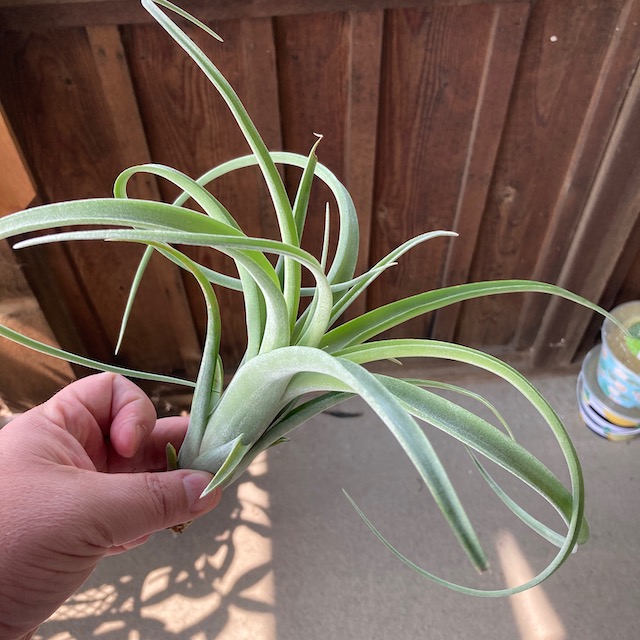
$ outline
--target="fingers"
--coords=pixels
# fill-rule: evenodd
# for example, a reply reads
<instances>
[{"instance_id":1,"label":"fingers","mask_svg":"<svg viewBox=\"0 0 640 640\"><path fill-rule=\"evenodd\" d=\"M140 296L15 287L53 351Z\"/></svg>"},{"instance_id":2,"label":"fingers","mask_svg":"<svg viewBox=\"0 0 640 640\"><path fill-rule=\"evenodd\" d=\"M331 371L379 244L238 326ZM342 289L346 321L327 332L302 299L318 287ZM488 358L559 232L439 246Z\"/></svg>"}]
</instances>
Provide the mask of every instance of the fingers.
<instances>
[{"instance_id":1,"label":"fingers","mask_svg":"<svg viewBox=\"0 0 640 640\"><path fill-rule=\"evenodd\" d=\"M110 429L109 433L112 446L122 457L131 457L136 453L152 430L156 421L156 411L150 400L142 390L129 380L121 376L113 375L111 379L111 414L106 425L101 425L104 431Z\"/></svg>"},{"instance_id":2,"label":"fingers","mask_svg":"<svg viewBox=\"0 0 640 640\"><path fill-rule=\"evenodd\" d=\"M108 462L108 471L115 472L163 471L167 469L166 452L166 444L171 443L177 451L183 442L189 421L188 417L179 416L159 419L152 430L145 435L147 436L133 456L127 458L120 453L111 456Z\"/></svg>"},{"instance_id":3,"label":"fingers","mask_svg":"<svg viewBox=\"0 0 640 640\"><path fill-rule=\"evenodd\" d=\"M89 530L99 539L87 540L92 544L111 550L119 551L154 532L186 522L214 508L220 500L221 490L215 490L203 498L199 497L212 479L211 474L198 471L179 470L170 472L125 474L92 474L88 480L92 483L91 492L84 492L82 499L86 507L81 510L91 519Z\"/></svg>"},{"instance_id":4,"label":"fingers","mask_svg":"<svg viewBox=\"0 0 640 640\"><path fill-rule=\"evenodd\" d=\"M116 452L123 457L133 457L152 430L156 420L156 413L152 403L140 388L122 376L110 373L102 373L81 379L67 386L38 409L49 421L68 431L80 442L92 459L99 459L104 454L104 442L107 435Z\"/></svg>"},{"instance_id":5,"label":"fingers","mask_svg":"<svg viewBox=\"0 0 640 640\"><path fill-rule=\"evenodd\" d=\"M38 414L49 422L69 432L82 446L98 470L119 472L157 470L166 470L166 445L170 441L177 450L181 445L188 426L188 417L164 418L156 422L156 413L153 404L139 387L122 376L110 373L102 373L81 379L66 387L42 406L32 410L30 419L40 420Z\"/></svg>"}]
</instances>

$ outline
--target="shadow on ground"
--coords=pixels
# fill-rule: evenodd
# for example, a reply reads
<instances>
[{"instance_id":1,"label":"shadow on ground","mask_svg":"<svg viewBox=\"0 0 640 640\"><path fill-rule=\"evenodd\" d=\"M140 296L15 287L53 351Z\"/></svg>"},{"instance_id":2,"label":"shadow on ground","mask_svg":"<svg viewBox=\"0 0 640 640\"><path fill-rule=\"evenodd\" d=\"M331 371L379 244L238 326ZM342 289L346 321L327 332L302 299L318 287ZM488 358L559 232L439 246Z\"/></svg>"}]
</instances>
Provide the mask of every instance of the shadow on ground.
<instances>
[{"instance_id":1,"label":"shadow on ground","mask_svg":"<svg viewBox=\"0 0 640 640\"><path fill-rule=\"evenodd\" d=\"M637 635L637 595L640 591L640 544L639 439L626 443L611 443L591 433L580 421L575 400L576 372L534 376L534 381L564 420L583 463L592 539L533 595L508 599L483 599L460 595L426 581L396 560L367 529L342 494L345 488L376 526L410 558L435 573L471 586L497 588L543 568L556 550L525 528L494 496L463 449L441 434L428 432L453 481L486 550L493 569L480 576L474 572L400 448L362 403L351 399L343 416L321 415L292 436L290 443L274 448L251 468L246 480L226 492L219 507L177 538L164 532L132 552L106 560L77 595L40 629L37 640L175 640L330 640L445 639L502 640L631 638ZM548 429L535 420L535 413L514 393L483 376L464 379L465 385L497 403L519 440L564 480L568 477L562 457ZM508 481L504 488L552 526L560 527L559 519L518 481Z\"/></svg>"},{"instance_id":2,"label":"shadow on ground","mask_svg":"<svg viewBox=\"0 0 640 640\"><path fill-rule=\"evenodd\" d=\"M35 639L69 638L80 639L94 637L113 639L218 638L224 629L228 637L259 637L263 629L268 628L273 612L270 528L266 511L264 484L266 465L264 460L252 469L245 482L229 489L212 517L201 518L180 535L162 531L144 546L124 554L106 559L84 587L41 627ZM236 626L242 628L237 635L232 629Z\"/></svg>"}]
</instances>

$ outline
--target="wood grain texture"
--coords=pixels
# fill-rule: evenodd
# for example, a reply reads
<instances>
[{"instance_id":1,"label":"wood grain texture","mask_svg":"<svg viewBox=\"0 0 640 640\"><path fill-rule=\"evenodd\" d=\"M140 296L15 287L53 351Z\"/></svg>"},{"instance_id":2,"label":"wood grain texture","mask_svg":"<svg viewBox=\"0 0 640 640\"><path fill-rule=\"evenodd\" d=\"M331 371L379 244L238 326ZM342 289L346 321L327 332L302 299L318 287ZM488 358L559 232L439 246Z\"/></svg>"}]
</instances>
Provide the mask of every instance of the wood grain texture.
<instances>
[{"instance_id":1,"label":"wood grain texture","mask_svg":"<svg viewBox=\"0 0 640 640\"><path fill-rule=\"evenodd\" d=\"M550 258L544 254L547 230L553 226L556 205L572 163L573 151L580 136L581 126L589 109L611 38L615 31L623 1L604 3L593 0L565 3L542 0L533 7L519 68L518 76L492 183L488 204L484 214L469 280L532 277L537 265ZM456 337L462 342L477 345L510 345L516 333L524 302L523 296L495 296L463 305ZM572 235L577 221L566 219L555 235Z\"/></svg>"},{"instance_id":2,"label":"wood grain texture","mask_svg":"<svg viewBox=\"0 0 640 640\"><path fill-rule=\"evenodd\" d=\"M138 24L152 21L137 0L33 0L25 2L21 0L0 0L0 24L4 24L8 29L24 29L48 27L66 27L107 24ZM182 0L179 5L205 20L229 20L294 15L305 15L391 8L418 7L430 7L440 5L472 5L486 2L486 0L260 0L237 0L233 2L226 0ZM515 0L491 0L495 4L509 4Z\"/></svg>"},{"instance_id":3,"label":"wood grain texture","mask_svg":"<svg viewBox=\"0 0 640 640\"><path fill-rule=\"evenodd\" d=\"M62 53L55 49L61 37L46 31L31 34L3 33L2 61L0 76L1 98L36 182L41 199L40 203L64 197L66 186L72 184L80 189L82 182L79 174L92 164L82 148L75 149L73 127L69 120L81 114L86 100L73 81L74 56L72 48L84 38L81 28L64 33L69 49L61 42ZM67 246L50 246L37 251L22 250L17 258L24 264L25 274L55 332L60 344L67 348L84 354L88 354L91 338L81 327L100 327L98 320L82 301L83 295ZM99 328L94 337L93 352L97 357L110 358L111 351L104 342ZM67 107L57 114L50 106L55 104ZM90 189L81 193L81 197L92 195ZM80 123L78 139L84 138Z\"/></svg>"},{"instance_id":4,"label":"wood grain texture","mask_svg":"<svg viewBox=\"0 0 640 640\"><path fill-rule=\"evenodd\" d=\"M20 120L20 128L16 129L30 166L42 185L40 191L45 202L109 195L113 181L123 166L111 115L89 41L83 29L7 34L1 54L3 58L0 92L12 121ZM44 308L65 307L56 317L73 320L71 328L57 333L63 346L91 354L100 359L111 359L129 284L141 251L138 247L108 245L104 243L73 243L63 247L51 247L39 253L53 260L46 274L34 272L28 277ZM159 371L182 369L179 352L168 325L161 326L156 334L147 330L148 317L166 317L169 306L165 290L143 282L125 344L117 361L138 367ZM65 341L69 334L77 336L70 345ZM46 279L54 280L57 286L50 286ZM41 278L46 282L43 287L37 283ZM63 323L54 322L56 328Z\"/></svg>"},{"instance_id":5,"label":"wood grain texture","mask_svg":"<svg viewBox=\"0 0 640 640\"><path fill-rule=\"evenodd\" d=\"M636 71L600 167L573 242L565 260L559 281L562 286L580 292L592 300L600 300L631 235L637 237L637 227L640 216L640 165L637 161L637 154L640 143L640 73ZM569 307L558 300L553 300L536 337L534 348L536 364L546 366L570 362L583 339L584 334L592 315L582 309ZM561 345L561 348L549 349L547 345Z\"/></svg>"},{"instance_id":6,"label":"wood grain texture","mask_svg":"<svg viewBox=\"0 0 640 640\"><path fill-rule=\"evenodd\" d=\"M123 47L118 28L113 26L95 26L87 28L87 34L102 87L105 101L112 120L116 147L124 167L148 163L151 159ZM180 368L188 376L195 379L201 356L201 349L180 272L166 260L154 258L148 266L145 274L149 287L157 291L170 312L166 316L169 329L177 344L182 360ZM161 199L158 185L154 176L143 173L131 181L127 191L130 197L156 201Z\"/></svg>"},{"instance_id":7,"label":"wood grain texture","mask_svg":"<svg viewBox=\"0 0 640 640\"><path fill-rule=\"evenodd\" d=\"M387 12L382 84L375 199L375 219L372 236L372 261L379 259L401 243L420 233L436 229L453 229L459 198L485 62L494 22L494 7L485 5L469 7L439 7L432 10L396 10ZM401 296L410 295L440 286L449 240L439 239L415 249L376 281L369 294L369 306L379 306ZM430 318L419 318L395 330L393 335L421 337L429 334Z\"/></svg>"},{"instance_id":8,"label":"wood grain texture","mask_svg":"<svg viewBox=\"0 0 640 640\"><path fill-rule=\"evenodd\" d=\"M605 291L601 300L601 304L606 305L606 308L611 308L628 301L640 299L640 215L626 242L620 260L610 278ZM595 334L596 332L586 332L586 340L592 339Z\"/></svg>"},{"instance_id":9,"label":"wood grain texture","mask_svg":"<svg viewBox=\"0 0 640 640\"><path fill-rule=\"evenodd\" d=\"M50 358L3 339L0 343L0 398L11 411L23 411L43 401L74 377L71 367L67 363ZM0 322L4 325L55 345L56 341L35 297L7 240L1 240L0 245ZM25 208L35 198L35 190L19 149L16 144L0 108L0 216Z\"/></svg>"},{"instance_id":10,"label":"wood grain texture","mask_svg":"<svg viewBox=\"0 0 640 640\"><path fill-rule=\"evenodd\" d=\"M0 349L0 400L13 412L23 411L43 402L75 378L73 371L67 363L31 351L15 343L3 339ZM34 338L49 344L56 344L55 339L33 294L21 298L5 299L0 300L0 322L11 329L25 333ZM0 261L5 253L5 246L0 243Z\"/></svg>"},{"instance_id":11,"label":"wood grain texture","mask_svg":"<svg viewBox=\"0 0 640 640\"><path fill-rule=\"evenodd\" d=\"M444 271L442 286L461 284L467 282L482 220L499 145L502 135L530 8L529 2L516 5L495 5L492 24L488 36L481 79L476 100L475 110L455 213L453 228L459 235L449 246ZM453 340L460 310L460 305L455 305L436 312L432 337L442 340Z\"/></svg>"},{"instance_id":12,"label":"wood grain texture","mask_svg":"<svg viewBox=\"0 0 640 640\"><path fill-rule=\"evenodd\" d=\"M551 215L532 275L536 279L549 282L556 282L564 265L588 198L605 149L609 142L634 72L640 60L640 2L636 0L627 0L620 9L598 73L595 86L571 155L563 183L552 206ZM523 307L519 327L515 339L515 349L526 349L532 344L538 332L548 301L544 296L528 296Z\"/></svg>"},{"instance_id":13,"label":"wood grain texture","mask_svg":"<svg viewBox=\"0 0 640 640\"><path fill-rule=\"evenodd\" d=\"M640 211L625 241L613 268L609 265L610 273L599 301L600 306L610 310L623 303L640 299ZM601 330L603 322L600 314L592 314L579 343L576 338L577 347L572 345L573 355L565 355L565 361L574 363L582 361L590 349L601 340ZM549 356L549 351L559 350L555 345L550 349L547 342L540 345L540 351L533 352L532 359L535 366L544 366L546 360ZM550 308L550 314L555 309ZM553 360L558 359L556 354Z\"/></svg>"},{"instance_id":14,"label":"wood grain texture","mask_svg":"<svg viewBox=\"0 0 640 640\"><path fill-rule=\"evenodd\" d=\"M23 160L22 155L14 140L13 134L0 103L0 216L26 208L36 195L35 188L28 170Z\"/></svg>"},{"instance_id":15,"label":"wood grain texture","mask_svg":"<svg viewBox=\"0 0 640 640\"><path fill-rule=\"evenodd\" d=\"M561 282L608 305L640 294L638 196L635 71L640 61L640 0L505 1L407 0L248 1L184 0L184 6L209 22L226 40L221 45L190 27L185 28L232 82L270 148L308 153L316 132L324 134L317 156L352 190L362 224L360 271L415 234L439 228L459 230L458 240L436 240L410 253L377 281L354 312L443 285L470 280L519 277ZM216 164L249 151L224 103L197 68L133 0L33 0L29 3L0 0L0 95L42 202L110 194L114 178L125 166L150 160L171 165L195 177ZM140 252L134 247L94 244L47 247L21 251L17 258L60 344L110 361L127 287ZM409 323L394 335L431 336L518 354L540 364L565 364L597 335L590 316L535 295L476 301ZM204 305L193 280L159 259L146 278L122 361L159 370L193 372L204 330ZM248 169L218 181L211 188L249 234L277 238L279 229L259 171ZM244 313L241 295L220 290L225 367L232 369L244 350ZM315 187L303 246L318 256L321 242L328 191ZM178 189L150 178L132 182L132 195L172 200ZM235 274L231 261L216 253L198 250L192 254L211 267ZM289 193L295 192L300 170L284 171ZM607 258L593 238L615 246ZM46 16L56 16L49 29L41 27Z\"/></svg>"},{"instance_id":16,"label":"wood grain texture","mask_svg":"<svg viewBox=\"0 0 640 640\"><path fill-rule=\"evenodd\" d=\"M214 166L250 151L220 96L191 60L162 32L152 26L141 25L127 29L125 40L142 115L146 125L151 155L154 161L172 166L196 178ZM241 97L270 148L277 149L281 147L272 25L270 20L211 22L226 41L222 44L187 26L187 32L210 56ZM275 236L274 212L258 169L247 169L217 180L211 190L234 216L248 235ZM223 325L223 360L230 366L237 364L244 350L245 342L242 299L240 293L220 290L219 295ZM187 276L185 283L193 316L201 336L204 335L205 310L200 289ZM191 254L207 266L236 276L231 261L218 253L202 249L193 249ZM163 199L170 201L179 193L172 185L162 181L160 188Z\"/></svg>"},{"instance_id":17,"label":"wood grain texture","mask_svg":"<svg viewBox=\"0 0 640 640\"><path fill-rule=\"evenodd\" d=\"M324 137L317 150L318 160L327 166L341 181L345 182L345 144L347 124L350 19L347 13L317 15L314 20L296 16L276 19L276 28L279 89L283 144L285 149L307 155L316 140L315 133ZM330 203L333 228L337 228L337 210L331 192L317 180L312 190L302 243L302 247L317 257L321 255L326 203ZM302 172L297 169L286 170L288 189L293 199ZM312 284L309 274L304 274L305 283Z\"/></svg>"},{"instance_id":18,"label":"wood grain texture","mask_svg":"<svg viewBox=\"0 0 640 640\"><path fill-rule=\"evenodd\" d=\"M118 149L126 165L142 164L150 161L147 143L130 76L125 54L117 27L109 26L89 26L86 30L106 106L111 117L114 136L114 148ZM146 174L132 182L129 191L131 197L150 199L159 199L159 192L155 178Z\"/></svg>"},{"instance_id":19,"label":"wood grain texture","mask_svg":"<svg viewBox=\"0 0 640 640\"><path fill-rule=\"evenodd\" d=\"M373 205L379 112L382 45L384 29L384 11L352 12L348 16L350 21L346 129L344 147L345 182L354 202L358 216L360 233L360 245L356 273L362 273L371 265L370 250L373 219ZM366 311L366 294L359 297L345 314L345 318L352 318Z\"/></svg>"}]
</instances>

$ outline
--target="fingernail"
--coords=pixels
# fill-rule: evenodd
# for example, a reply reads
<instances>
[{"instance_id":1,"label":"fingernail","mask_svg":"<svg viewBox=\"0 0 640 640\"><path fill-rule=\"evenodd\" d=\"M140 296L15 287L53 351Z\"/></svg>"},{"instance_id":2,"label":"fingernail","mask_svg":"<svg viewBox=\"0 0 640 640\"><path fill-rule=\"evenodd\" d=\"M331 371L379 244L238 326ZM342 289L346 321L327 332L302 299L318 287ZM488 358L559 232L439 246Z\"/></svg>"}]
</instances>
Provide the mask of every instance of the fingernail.
<instances>
[{"instance_id":1,"label":"fingernail","mask_svg":"<svg viewBox=\"0 0 640 640\"><path fill-rule=\"evenodd\" d=\"M135 428L136 437L138 442L141 443L146 439L148 431L147 427L141 423L136 423Z\"/></svg>"},{"instance_id":2,"label":"fingernail","mask_svg":"<svg viewBox=\"0 0 640 640\"><path fill-rule=\"evenodd\" d=\"M138 450L147 437L148 430L142 423L137 423L134 428L135 434L135 442L136 448L134 454Z\"/></svg>"},{"instance_id":3,"label":"fingernail","mask_svg":"<svg viewBox=\"0 0 640 640\"><path fill-rule=\"evenodd\" d=\"M219 490L215 490L202 497L201 495L211 481L213 476L205 472L194 471L188 474L183 477L183 486L192 512L200 512L215 505L219 499Z\"/></svg>"}]
</instances>

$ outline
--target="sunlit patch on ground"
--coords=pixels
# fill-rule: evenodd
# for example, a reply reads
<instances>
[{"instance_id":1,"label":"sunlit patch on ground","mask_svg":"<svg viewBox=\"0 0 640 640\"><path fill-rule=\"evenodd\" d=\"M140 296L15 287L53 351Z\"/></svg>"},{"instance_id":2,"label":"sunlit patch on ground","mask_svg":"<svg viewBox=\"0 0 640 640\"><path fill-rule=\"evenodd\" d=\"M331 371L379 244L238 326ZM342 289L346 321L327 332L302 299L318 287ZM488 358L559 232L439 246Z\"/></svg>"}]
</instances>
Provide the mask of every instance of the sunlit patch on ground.
<instances>
[{"instance_id":1,"label":"sunlit patch on ground","mask_svg":"<svg viewBox=\"0 0 640 640\"><path fill-rule=\"evenodd\" d=\"M275 627L271 610L275 603L273 575L271 567L271 540L255 533L247 524L253 522L269 528L270 524L268 515L269 495L250 481L239 486L240 519L242 523L231 534L233 548L243 551L235 555L229 567L223 571L230 546L221 546L214 555L204 554L198 558L194 565L199 577L204 577L207 566L213 568L219 576L212 584L211 593L195 600L174 592L155 604L145 605L159 593L169 594L170 590L168 576L170 568L162 569L148 575L141 592L142 617L160 620L168 632L178 634L196 626L220 609L227 597L233 594L247 601L248 607L229 607L229 619L219 638L275 638ZM251 468L250 475L261 475L267 471L266 457L260 463ZM185 571L178 574L174 583L179 584L189 579L189 574ZM264 573L257 581L246 580L246 576ZM247 584L247 589L243 588L243 579Z\"/></svg>"},{"instance_id":2,"label":"sunlit patch on ground","mask_svg":"<svg viewBox=\"0 0 640 640\"><path fill-rule=\"evenodd\" d=\"M513 595L509 598L514 617L522 640L565 640L567 634L564 626L542 586L538 586L527 591ZM514 587L530 580L535 577L535 573L527 561L514 536L509 531L502 531L497 535L496 544L500 563L508 587Z\"/></svg>"},{"instance_id":3,"label":"sunlit patch on ground","mask_svg":"<svg viewBox=\"0 0 640 640\"><path fill-rule=\"evenodd\" d=\"M267 473L267 460L264 454L252 466L237 490L237 502L231 515L232 525L219 535L211 546L211 552L200 552L189 565L174 566L167 560L141 577L123 573L110 584L89 585L69 599L40 629L34 640L83 640L87 638L142 640L149 637L148 628L157 629L161 637L176 637L187 640L206 640L211 637L223 640L275 639L275 589L272 565L271 523L269 517L269 495L260 485L259 479ZM186 545L190 543L188 531L176 542Z\"/></svg>"}]
</instances>

